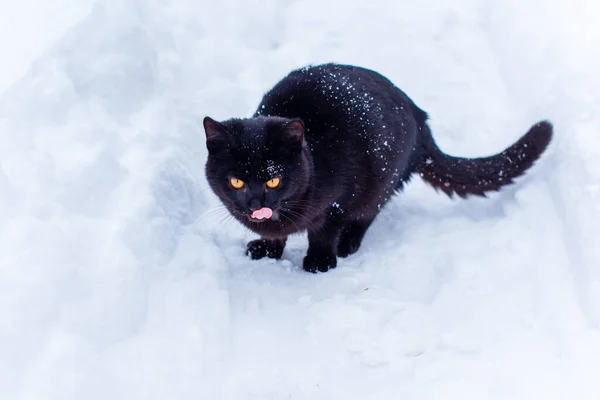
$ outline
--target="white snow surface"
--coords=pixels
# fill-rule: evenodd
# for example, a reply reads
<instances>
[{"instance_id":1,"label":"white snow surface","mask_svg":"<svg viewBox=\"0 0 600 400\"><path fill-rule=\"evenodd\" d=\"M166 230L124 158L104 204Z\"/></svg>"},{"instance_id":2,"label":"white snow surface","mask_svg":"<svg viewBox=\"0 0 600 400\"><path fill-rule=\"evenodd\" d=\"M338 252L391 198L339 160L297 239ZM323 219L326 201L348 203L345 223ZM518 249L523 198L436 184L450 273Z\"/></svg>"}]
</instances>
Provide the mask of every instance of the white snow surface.
<instances>
[{"instance_id":1,"label":"white snow surface","mask_svg":"<svg viewBox=\"0 0 600 400\"><path fill-rule=\"evenodd\" d=\"M0 68L0 346L0 398L8 400L183 399L600 399L600 152L600 29L596 21L600 8L596 0L514 0L340 1L201 1L118 0L29 2L0 5L0 13L18 29L4 28L0 51L11 63ZM294 67L329 61L356 64L383 72L431 115L432 131L443 150L460 156L495 154L513 142L535 122L548 117L555 125L555 140L540 162L514 185L486 199L451 200L416 179L380 213L357 254L339 261L337 270L315 275L302 272L301 263L307 244L304 234L292 238L281 261L250 261L244 254L245 242L256 237L226 217L204 179L205 145L201 121L205 114L217 119L251 115L263 93Z\"/></svg>"}]
</instances>

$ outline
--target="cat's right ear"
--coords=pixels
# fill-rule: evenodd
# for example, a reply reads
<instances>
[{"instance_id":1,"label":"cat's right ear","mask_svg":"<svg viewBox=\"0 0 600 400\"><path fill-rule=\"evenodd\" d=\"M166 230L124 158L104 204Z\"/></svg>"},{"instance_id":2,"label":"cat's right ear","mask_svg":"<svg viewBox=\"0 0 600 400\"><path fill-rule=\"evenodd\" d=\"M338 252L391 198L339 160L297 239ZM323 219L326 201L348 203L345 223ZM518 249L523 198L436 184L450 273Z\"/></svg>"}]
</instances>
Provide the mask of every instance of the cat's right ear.
<instances>
[{"instance_id":1,"label":"cat's right ear","mask_svg":"<svg viewBox=\"0 0 600 400\"><path fill-rule=\"evenodd\" d=\"M206 141L207 147L209 151L215 151L219 149L226 138L227 132L226 128L218 122L207 116L203 119L203 125L205 130L206 136Z\"/></svg>"}]
</instances>

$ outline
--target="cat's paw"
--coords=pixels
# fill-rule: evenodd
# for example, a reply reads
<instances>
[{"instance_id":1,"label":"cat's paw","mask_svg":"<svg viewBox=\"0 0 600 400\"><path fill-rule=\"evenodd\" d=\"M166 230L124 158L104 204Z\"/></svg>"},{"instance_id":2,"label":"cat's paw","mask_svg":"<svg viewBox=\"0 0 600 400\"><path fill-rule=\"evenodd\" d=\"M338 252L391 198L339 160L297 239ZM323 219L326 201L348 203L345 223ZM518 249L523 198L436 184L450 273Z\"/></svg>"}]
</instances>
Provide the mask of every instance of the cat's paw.
<instances>
[{"instance_id":1,"label":"cat's paw","mask_svg":"<svg viewBox=\"0 0 600 400\"><path fill-rule=\"evenodd\" d=\"M336 256L332 254L320 253L309 252L305 257L303 263L303 269L308 272L314 273L319 272L326 272L330 269L336 268L337 264L337 260Z\"/></svg>"},{"instance_id":2,"label":"cat's paw","mask_svg":"<svg viewBox=\"0 0 600 400\"><path fill-rule=\"evenodd\" d=\"M337 256L343 258L348 256L357 252L361 245L362 237L357 237L353 235L347 234L343 234L340 238L337 248Z\"/></svg>"},{"instance_id":3,"label":"cat's paw","mask_svg":"<svg viewBox=\"0 0 600 400\"><path fill-rule=\"evenodd\" d=\"M257 260L266 257L277 259L281 258L283 254L284 248L284 244L274 241L263 239L259 239L249 242L247 245L247 249L246 254L250 256L252 259Z\"/></svg>"}]
</instances>

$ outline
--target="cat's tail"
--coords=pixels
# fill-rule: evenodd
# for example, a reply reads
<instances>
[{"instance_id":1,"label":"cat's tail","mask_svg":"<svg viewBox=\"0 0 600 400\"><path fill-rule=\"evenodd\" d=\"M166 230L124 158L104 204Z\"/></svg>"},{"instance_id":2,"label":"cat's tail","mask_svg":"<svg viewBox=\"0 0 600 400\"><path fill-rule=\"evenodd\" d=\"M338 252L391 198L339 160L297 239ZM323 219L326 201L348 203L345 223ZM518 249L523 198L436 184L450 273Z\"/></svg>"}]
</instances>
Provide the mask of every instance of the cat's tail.
<instances>
[{"instance_id":1,"label":"cat's tail","mask_svg":"<svg viewBox=\"0 0 600 400\"><path fill-rule=\"evenodd\" d=\"M515 143L500 153L492 156L479 158L461 158L448 155L442 152L436 144L426 123L422 121L421 128L423 135L421 158L418 163L417 171L422 178L437 190L441 190L452 198L454 194L464 198L470 195L485 196L486 192L497 191L502 187L513 183L513 179L525 173L541 155L547 147L553 135L553 125L547 121L542 121L535 124Z\"/></svg>"}]
</instances>

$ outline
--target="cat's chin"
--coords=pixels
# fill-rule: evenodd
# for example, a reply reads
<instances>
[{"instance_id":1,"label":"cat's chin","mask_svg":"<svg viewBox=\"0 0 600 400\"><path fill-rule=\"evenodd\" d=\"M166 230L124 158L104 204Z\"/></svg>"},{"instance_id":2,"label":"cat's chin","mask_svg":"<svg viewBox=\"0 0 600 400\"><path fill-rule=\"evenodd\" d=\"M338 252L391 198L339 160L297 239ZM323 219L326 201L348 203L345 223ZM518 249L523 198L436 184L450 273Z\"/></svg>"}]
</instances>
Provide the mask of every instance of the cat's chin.
<instances>
[{"instance_id":1,"label":"cat's chin","mask_svg":"<svg viewBox=\"0 0 600 400\"><path fill-rule=\"evenodd\" d=\"M254 218L250 216L247 217L250 222L260 224L270 220L271 219L263 218L265 219L260 219Z\"/></svg>"}]
</instances>

